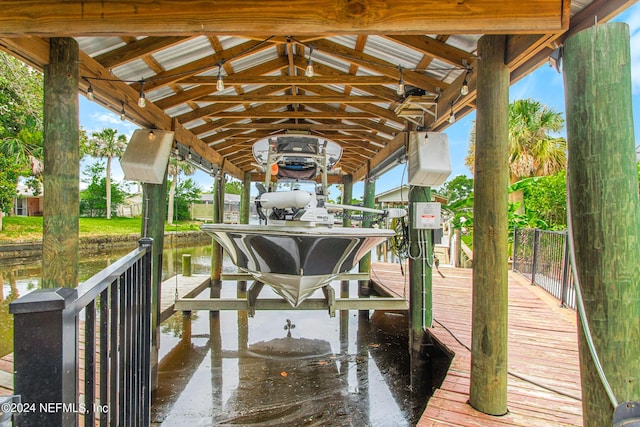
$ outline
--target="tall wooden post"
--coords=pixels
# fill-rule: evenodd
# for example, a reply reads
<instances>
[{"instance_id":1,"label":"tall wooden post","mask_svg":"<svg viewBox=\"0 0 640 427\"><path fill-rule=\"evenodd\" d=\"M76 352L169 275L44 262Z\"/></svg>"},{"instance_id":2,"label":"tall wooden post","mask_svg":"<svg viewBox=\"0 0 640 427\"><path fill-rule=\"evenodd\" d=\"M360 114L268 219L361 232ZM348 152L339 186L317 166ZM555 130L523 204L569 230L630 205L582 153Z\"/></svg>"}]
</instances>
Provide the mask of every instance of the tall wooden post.
<instances>
[{"instance_id":1,"label":"tall wooden post","mask_svg":"<svg viewBox=\"0 0 640 427\"><path fill-rule=\"evenodd\" d=\"M363 199L363 203L364 207L373 208L375 203L375 179L368 179L365 180ZM364 272L369 273L371 264L371 254L370 252L361 258L359 265L359 272ZM358 292L358 297L368 297L370 294L370 285L369 280L365 281L359 281ZM369 217L370 214L363 212L362 228L366 228L371 226L371 221ZM368 318L369 310L359 310L360 315Z\"/></svg>"},{"instance_id":2,"label":"tall wooden post","mask_svg":"<svg viewBox=\"0 0 640 427\"><path fill-rule=\"evenodd\" d=\"M212 238L211 273L211 281L210 298L220 298L221 284L223 253L222 247ZM213 223L223 223L224 217L224 199L225 175L222 169L215 177L214 185L213 204Z\"/></svg>"},{"instance_id":3,"label":"tall wooden post","mask_svg":"<svg viewBox=\"0 0 640 427\"><path fill-rule=\"evenodd\" d=\"M248 224L250 217L250 204L251 176L251 172L245 172L242 188L240 206L240 213L239 224Z\"/></svg>"},{"instance_id":4,"label":"tall wooden post","mask_svg":"<svg viewBox=\"0 0 640 427\"><path fill-rule=\"evenodd\" d=\"M409 260L410 312L411 326L410 343L412 351L419 352L425 335L425 326L430 327L433 319L432 312L432 268L428 260L433 260L432 255L431 235L430 230L419 230L415 228L414 220L415 202L431 202L430 187L415 187L409 192L409 226L410 252L411 256Z\"/></svg>"},{"instance_id":5,"label":"tall wooden post","mask_svg":"<svg viewBox=\"0 0 640 427\"><path fill-rule=\"evenodd\" d=\"M584 306L593 341L607 379L618 402L640 400L640 302L640 212L634 141L634 127L631 98L630 40L628 25L621 23L607 23L577 33L565 42L564 74L569 154L568 169L570 204L570 218L573 230L576 266L584 301ZM582 384L583 417L585 427L611 425L613 407L598 376L580 322L578 329Z\"/></svg>"},{"instance_id":6,"label":"tall wooden post","mask_svg":"<svg viewBox=\"0 0 640 427\"><path fill-rule=\"evenodd\" d=\"M160 315L163 255L164 239L164 225L167 212L167 177L165 172L163 184L143 184L143 204L142 213L143 219L141 232L143 237L149 237L153 239L152 246L152 311L151 326L152 330L151 367L151 374L152 390L157 389L158 371L158 352L160 344Z\"/></svg>"},{"instance_id":7,"label":"tall wooden post","mask_svg":"<svg viewBox=\"0 0 640 427\"><path fill-rule=\"evenodd\" d=\"M508 203L508 133L509 71L504 62L505 52L505 36L492 35L482 37L478 42L477 89L477 108L474 177L474 228L473 243L474 255L472 321L472 347L470 403L477 410L493 415L504 415L507 411L507 365L508 327L507 322L508 300L508 221L507 217Z\"/></svg>"},{"instance_id":8,"label":"tall wooden post","mask_svg":"<svg viewBox=\"0 0 640 427\"><path fill-rule=\"evenodd\" d=\"M50 63L44 66L44 124L43 223L42 288L70 287L75 288L78 283L79 237L79 136L78 87L79 71L78 67L79 49L78 44L73 38L50 38Z\"/></svg>"},{"instance_id":9,"label":"tall wooden post","mask_svg":"<svg viewBox=\"0 0 640 427\"><path fill-rule=\"evenodd\" d=\"M353 197L353 176L349 174L343 175L342 182L343 180L342 200L342 204L350 205ZM344 211L343 222L343 227L347 228L351 227L351 211Z\"/></svg>"}]
</instances>

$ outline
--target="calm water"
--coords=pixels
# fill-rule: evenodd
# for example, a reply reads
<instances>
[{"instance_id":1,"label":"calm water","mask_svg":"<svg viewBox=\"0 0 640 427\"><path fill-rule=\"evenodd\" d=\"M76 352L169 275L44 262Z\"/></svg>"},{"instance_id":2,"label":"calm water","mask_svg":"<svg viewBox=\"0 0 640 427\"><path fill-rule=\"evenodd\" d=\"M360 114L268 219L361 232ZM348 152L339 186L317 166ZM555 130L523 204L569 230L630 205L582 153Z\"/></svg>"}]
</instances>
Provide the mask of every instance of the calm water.
<instances>
[{"instance_id":1,"label":"calm water","mask_svg":"<svg viewBox=\"0 0 640 427\"><path fill-rule=\"evenodd\" d=\"M448 359L438 357L428 360L411 358L408 351L407 320L403 314L372 312L369 320L352 311L338 312L333 319L324 311L292 311L258 311L252 319L244 312L224 311L213 317L207 312L193 312L189 318L178 313L163 324L160 350L159 387L153 396L152 421L154 426L209 426L213 425L296 426L403 426L415 425L440 374L448 365ZM9 302L39 286L41 261L34 261L31 266L2 266L2 297L0 311L0 355L12 352L12 320L8 312ZM182 254L191 253L193 274L209 274L211 245L188 248L174 248L163 251L163 275L165 279L179 271ZM129 251L125 250L83 257L80 280L85 280ZM236 282L223 282L222 297L235 297ZM223 267L226 272L236 272L235 268L227 258ZM275 297L266 287L260 296ZM351 297L357 294L356 283L352 282ZM333 284L339 296L339 282Z\"/></svg>"}]
</instances>

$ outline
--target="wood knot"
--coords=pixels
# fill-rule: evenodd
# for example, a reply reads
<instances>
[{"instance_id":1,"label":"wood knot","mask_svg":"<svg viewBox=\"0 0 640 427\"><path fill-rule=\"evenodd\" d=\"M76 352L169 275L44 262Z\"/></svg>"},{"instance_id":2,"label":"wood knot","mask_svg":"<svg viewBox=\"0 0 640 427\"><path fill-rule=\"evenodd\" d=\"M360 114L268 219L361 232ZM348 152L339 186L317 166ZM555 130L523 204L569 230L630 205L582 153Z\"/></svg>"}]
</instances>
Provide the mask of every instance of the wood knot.
<instances>
[{"instance_id":1,"label":"wood knot","mask_svg":"<svg viewBox=\"0 0 640 427\"><path fill-rule=\"evenodd\" d=\"M361 17L367 15L369 10L369 5L367 1L357 0L347 0L345 7L345 11L347 16L357 17Z\"/></svg>"}]
</instances>

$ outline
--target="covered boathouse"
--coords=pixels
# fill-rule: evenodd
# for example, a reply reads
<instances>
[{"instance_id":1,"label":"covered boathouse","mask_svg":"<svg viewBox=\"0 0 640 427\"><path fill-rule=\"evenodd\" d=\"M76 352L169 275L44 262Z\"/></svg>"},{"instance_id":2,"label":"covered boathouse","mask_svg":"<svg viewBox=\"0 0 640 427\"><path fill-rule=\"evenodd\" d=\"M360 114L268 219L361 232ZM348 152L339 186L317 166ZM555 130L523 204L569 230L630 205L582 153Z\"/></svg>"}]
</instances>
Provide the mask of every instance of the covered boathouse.
<instances>
[{"instance_id":1,"label":"covered boathouse","mask_svg":"<svg viewBox=\"0 0 640 427\"><path fill-rule=\"evenodd\" d=\"M106 401L119 411L119 419L90 410L87 416L112 425L149 425L149 398L158 363L159 272L165 211L166 181L144 184L147 222L139 249L122 262L133 267L128 274L115 267L99 279L124 285L122 292L85 285L75 290L78 280L78 92L153 133L173 132L173 151L214 175L220 201L225 174L244 181L246 202L250 182L263 180L263 173L255 168L251 150L254 141L274 133L303 131L329 138L343 146L340 168L329 181L343 184L347 201L353 182L365 180L365 202L373 200L376 180L393 159L404 155L410 132L444 132L452 121L476 109L475 221L468 401L463 403L472 420L467 424L456 420L433 420L430 425L486 425L473 420L474 412L499 422L509 410L508 367L507 175L508 85L550 60L562 60L566 88L569 153L568 177L577 272L582 279L586 318L591 320L589 340L578 327L584 426L610 425L616 405L631 413L640 399L640 331L639 219L632 120L628 28L606 22L635 2L631 0L472 0L449 2L434 0L367 0L214 2L184 1L0 1L0 48L45 73L45 125L43 283L51 292L39 292L13 305L17 336L23 337L14 354L15 391L26 402L79 402L77 366L83 361L84 402ZM418 351L434 321L432 307L438 305L428 265L410 262L409 311L412 347ZM78 425L80 415L72 410L20 415L27 425ZM46 352L42 343L62 343L63 356L35 366L26 356ZM87 353L77 358L77 315L81 307L91 308L85 324ZM604 387L588 349L593 341L610 388ZM220 262L215 255L211 275L213 297L221 279ZM107 308L127 307L125 316L109 310L120 322L108 322ZM409 201L420 202L430 197L428 187ZM149 282L148 293L128 284ZM62 325L53 332L41 328L49 323ZM111 349L96 359L94 348ZM147 303L152 310L137 309Z\"/></svg>"}]
</instances>

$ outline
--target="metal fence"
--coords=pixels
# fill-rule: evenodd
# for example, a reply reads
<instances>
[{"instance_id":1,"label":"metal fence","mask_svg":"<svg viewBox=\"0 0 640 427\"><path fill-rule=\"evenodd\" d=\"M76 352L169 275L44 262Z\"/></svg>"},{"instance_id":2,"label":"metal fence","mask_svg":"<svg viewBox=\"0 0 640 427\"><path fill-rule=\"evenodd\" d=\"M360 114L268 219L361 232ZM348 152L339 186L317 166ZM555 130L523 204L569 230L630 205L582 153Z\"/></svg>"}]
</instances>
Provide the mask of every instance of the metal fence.
<instances>
[{"instance_id":1,"label":"metal fence","mask_svg":"<svg viewBox=\"0 0 640 427\"><path fill-rule=\"evenodd\" d=\"M75 288L39 289L10 303L10 310L14 315L14 393L20 397L21 404L14 423L21 426L60 426L95 425L148 426L150 422L150 400L151 301L151 239L143 238L138 248Z\"/></svg>"},{"instance_id":2,"label":"metal fence","mask_svg":"<svg viewBox=\"0 0 640 427\"><path fill-rule=\"evenodd\" d=\"M561 305L576 310L575 291L571 269L568 244L566 231L548 231L537 229L522 229L516 228L514 232L513 257L513 270L531 279L531 283L540 286L560 301Z\"/></svg>"}]
</instances>

